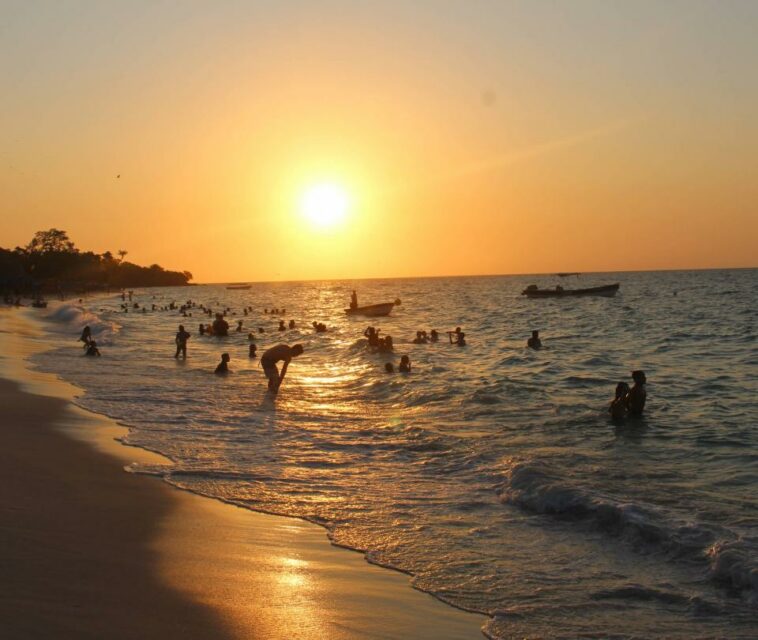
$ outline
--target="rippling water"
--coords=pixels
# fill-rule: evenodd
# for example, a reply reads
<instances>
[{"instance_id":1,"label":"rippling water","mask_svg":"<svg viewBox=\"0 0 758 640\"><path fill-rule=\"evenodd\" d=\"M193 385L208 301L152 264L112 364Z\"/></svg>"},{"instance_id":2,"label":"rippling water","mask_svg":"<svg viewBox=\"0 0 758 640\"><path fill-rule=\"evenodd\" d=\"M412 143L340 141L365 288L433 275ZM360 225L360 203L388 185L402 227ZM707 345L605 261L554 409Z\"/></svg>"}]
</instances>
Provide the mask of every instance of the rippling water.
<instances>
[{"instance_id":1,"label":"rippling water","mask_svg":"<svg viewBox=\"0 0 758 640\"><path fill-rule=\"evenodd\" d=\"M117 297L52 310L51 331L66 335L64 347L38 356L38 363L87 390L80 403L132 426L128 442L162 452L175 462L171 467L140 468L178 486L263 511L302 517L325 525L333 542L364 551L371 561L410 572L414 584L457 606L491 615L484 631L492 637L755 637L758 620L758 479L756 310L757 270L586 275L565 287L621 282L618 297L528 301L517 294L528 284L555 285L547 276L257 284L247 291L228 291L222 286L137 291L140 304L194 301L217 308L231 307L246 329L227 338L198 337L199 312L183 319L177 311L121 314ZM266 330L255 338L260 351L279 342L303 342L306 352L294 362L275 403L265 392L265 380L257 361L247 358L247 330ZM605 411L617 383L638 367L648 376L648 404L644 419L613 425ZM354 286L364 303L403 299L390 318L350 319L342 311ZM417 329L445 331L461 325L469 346L410 343ZM394 336L395 356L370 353L361 334L369 323ZM75 341L83 323L93 325L104 357L85 359ZM173 360L173 336L180 321L192 332L187 362ZM383 363L408 353L415 367L410 375L384 373ZM262 311L283 306L299 328L279 333L278 320ZM223 379L211 374L223 351L231 352L233 374ZM524 347L532 328L541 329L544 348L535 352ZM330 332L316 335L309 327L312 320L325 321Z\"/></svg>"}]
</instances>

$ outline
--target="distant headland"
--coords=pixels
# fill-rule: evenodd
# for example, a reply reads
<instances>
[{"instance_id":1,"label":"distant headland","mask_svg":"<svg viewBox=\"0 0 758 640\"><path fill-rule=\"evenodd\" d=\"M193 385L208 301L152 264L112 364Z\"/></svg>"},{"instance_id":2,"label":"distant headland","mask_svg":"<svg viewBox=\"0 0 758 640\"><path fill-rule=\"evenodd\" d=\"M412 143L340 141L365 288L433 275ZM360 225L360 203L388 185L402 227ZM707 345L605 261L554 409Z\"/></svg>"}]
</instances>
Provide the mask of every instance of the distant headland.
<instances>
[{"instance_id":1,"label":"distant headland","mask_svg":"<svg viewBox=\"0 0 758 640\"><path fill-rule=\"evenodd\" d=\"M126 261L127 250L118 250L115 257L110 251L99 254L78 249L63 230L52 228L46 231L38 231L25 247L17 247L12 250L0 248L0 291L7 294L78 292L136 287L182 286L188 284L193 275L187 271L180 272L167 270L156 264L145 267Z\"/></svg>"}]
</instances>

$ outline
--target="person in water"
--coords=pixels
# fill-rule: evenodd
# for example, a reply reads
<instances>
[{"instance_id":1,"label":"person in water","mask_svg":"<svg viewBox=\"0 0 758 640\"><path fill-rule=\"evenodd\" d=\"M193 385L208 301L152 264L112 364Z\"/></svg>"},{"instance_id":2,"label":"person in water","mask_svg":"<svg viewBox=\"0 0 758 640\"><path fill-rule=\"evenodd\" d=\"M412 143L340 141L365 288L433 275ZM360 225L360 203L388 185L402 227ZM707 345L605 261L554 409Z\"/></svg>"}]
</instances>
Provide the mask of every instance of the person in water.
<instances>
[{"instance_id":1,"label":"person in water","mask_svg":"<svg viewBox=\"0 0 758 640\"><path fill-rule=\"evenodd\" d=\"M368 345L372 347L377 347L380 345L379 332L380 330L370 326L364 331L364 335L368 340Z\"/></svg>"},{"instance_id":2,"label":"person in water","mask_svg":"<svg viewBox=\"0 0 758 640\"><path fill-rule=\"evenodd\" d=\"M354 309L358 308L358 301L356 291L353 290L351 296L350 309Z\"/></svg>"},{"instance_id":3,"label":"person in water","mask_svg":"<svg viewBox=\"0 0 758 640\"><path fill-rule=\"evenodd\" d=\"M96 341L92 340L88 343L85 355L88 356L102 356L97 346Z\"/></svg>"},{"instance_id":4,"label":"person in water","mask_svg":"<svg viewBox=\"0 0 758 640\"><path fill-rule=\"evenodd\" d=\"M385 365L385 372L388 373L395 373L395 371L393 363L389 362L388 361Z\"/></svg>"},{"instance_id":5,"label":"person in water","mask_svg":"<svg viewBox=\"0 0 758 640\"><path fill-rule=\"evenodd\" d=\"M294 320L292 318L289 322L288 327L289 325L289 329L294 329L296 326L296 324Z\"/></svg>"},{"instance_id":6,"label":"person in water","mask_svg":"<svg viewBox=\"0 0 758 640\"><path fill-rule=\"evenodd\" d=\"M228 336L229 327L228 323L220 312L215 315L215 319L212 326L213 334L215 336Z\"/></svg>"},{"instance_id":7,"label":"person in water","mask_svg":"<svg viewBox=\"0 0 758 640\"><path fill-rule=\"evenodd\" d=\"M292 346L285 344L280 344L266 350L262 356L260 362L265 374L268 379L268 389L273 393L277 393L284 379L290 363L292 359L303 353L304 349L301 344L296 344ZM282 360L284 363L280 374L276 364Z\"/></svg>"},{"instance_id":8,"label":"person in water","mask_svg":"<svg viewBox=\"0 0 758 640\"><path fill-rule=\"evenodd\" d=\"M238 320L237 323L236 332L242 332L243 330L243 322L242 320Z\"/></svg>"},{"instance_id":9,"label":"person in water","mask_svg":"<svg viewBox=\"0 0 758 640\"><path fill-rule=\"evenodd\" d=\"M631 373L635 384L628 393L628 411L630 415L642 415L646 401L646 377L644 372L640 370L636 370Z\"/></svg>"},{"instance_id":10,"label":"person in water","mask_svg":"<svg viewBox=\"0 0 758 640\"><path fill-rule=\"evenodd\" d=\"M431 343L437 343L439 339L439 335L437 331L433 328L430 332L430 336L429 339Z\"/></svg>"},{"instance_id":11,"label":"person in water","mask_svg":"<svg viewBox=\"0 0 758 640\"><path fill-rule=\"evenodd\" d=\"M394 348L393 342L393 338L389 335L379 340L378 347L379 352L392 352Z\"/></svg>"},{"instance_id":12,"label":"person in water","mask_svg":"<svg viewBox=\"0 0 758 640\"><path fill-rule=\"evenodd\" d=\"M450 344L455 344L458 346L466 346L465 337L465 333L462 332L460 327L456 327L455 331L448 332Z\"/></svg>"},{"instance_id":13,"label":"person in water","mask_svg":"<svg viewBox=\"0 0 758 640\"><path fill-rule=\"evenodd\" d=\"M625 382L619 382L616 387L615 396L609 407L609 412L614 420L621 420L626 416L628 403L629 385Z\"/></svg>"},{"instance_id":14,"label":"person in water","mask_svg":"<svg viewBox=\"0 0 758 640\"><path fill-rule=\"evenodd\" d=\"M411 373L411 363L408 355L404 355L401 357L401 361L397 370L401 373Z\"/></svg>"},{"instance_id":15,"label":"person in water","mask_svg":"<svg viewBox=\"0 0 758 640\"><path fill-rule=\"evenodd\" d=\"M83 348L87 348L92 341L91 330L90 326L84 326L83 330L79 340L83 343Z\"/></svg>"},{"instance_id":16,"label":"person in water","mask_svg":"<svg viewBox=\"0 0 758 640\"><path fill-rule=\"evenodd\" d=\"M281 331L285 331L286 329L285 323L284 320L280 320L278 330Z\"/></svg>"},{"instance_id":17,"label":"person in water","mask_svg":"<svg viewBox=\"0 0 758 640\"><path fill-rule=\"evenodd\" d=\"M256 354L257 349L257 345L255 343L251 343L249 346L249 358L253 358L257 357L257 352Z\"/></svg>"},{"instance_id":18,"label":"person in water","mask_svg":"<svg viewBox=\"0 0 758 640\"><path fill-rule=\"evenodd\" d=\"M411 343L416 344L425 344L428 342L428 338L425 331L418 331L416 332L416 336Z\"/></svg>"},{"instance_id":19,"label":"person in water","mask_svg":"<svg viewBox=\"0 0 758 640\"><path fill-rule=\"evenodd\" d=\"M175 338L176 348L175 358L179 358L180 352L185 360L186 359L187 353L187 342L191 334L186 331L183 325L179 325L177 334Z\"/></svg>"},{"instance_id":20,"label":"person in water","mask_svg":"<svg viewBox=\"0 0 758 640\"><path fill-rule=\"evenodd\" d=\"M224 375L229 373L230 371L228 367L228 364L230 360L230 357L228 353L223 353L221 358L221 362L217 366L214 372L215 374Z\"/></svg>"},{"instance_id":21,"label":"person in water","mask_svg":"<svg viewBox=\"0 0 758 640\"><path fill-rule=\"evenodd\" d=\"M534 349L540 349L542 345L541 341L539 337L539 330L533 330L531 338L528 339L527 344L528 347Z\"/></svg>"}]
</instances>

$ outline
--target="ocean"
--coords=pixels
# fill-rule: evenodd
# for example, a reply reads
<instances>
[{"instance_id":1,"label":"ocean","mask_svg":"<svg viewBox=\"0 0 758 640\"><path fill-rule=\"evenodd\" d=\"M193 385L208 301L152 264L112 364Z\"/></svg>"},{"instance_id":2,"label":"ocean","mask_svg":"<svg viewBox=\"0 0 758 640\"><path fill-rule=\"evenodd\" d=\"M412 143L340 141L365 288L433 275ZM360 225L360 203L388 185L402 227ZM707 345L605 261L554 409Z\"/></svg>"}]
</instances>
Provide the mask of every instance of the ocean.
<instances>
[{"instance_id":1,"label":"ocean","mask_svg":"<svg viewBox=\"0 0 758 640\"><path fill-rule=\"evenodd\" d=\"M117 294L48 308L48 331L57 347L34 357L34 364L80 386L82 407L113 417L130 428L126 443L163 453L173 464L133 467L132 472L156 475L179 487L255 510L301 518L323 525L334 544L363 551L370 562L407 572L413 585L454 606L490 615L483 631L490 638L757 638L758 626L758 351L756 346L758 269L590 274L560 281L567 288L620 282L617 297L531 300L519 295L527 285L554 286L559 280L545 275L252 284L250 290L227 290L223 285L137 290L133 300L149 309L190 301L228 312L231 334L226 338L198 336L198 324L212 321L195 307L185 319L178 310L122 313ZM260 353L279 342L304 344L305 353L293 361L277 398L270 395L258 360L247 357L250 330ZM630 382L633 369L646 371L648 399L644 417L613 423L606 410L619 380ZM358 318L343 313L355 288L361 304L403 300L388 318ZM369 324L394 337L395 354L373 353L362 334ZM102 358L85 358L77 337L88 323L100 347ZM191 334L186 361L174 359L174 336L181 322ZM383 364L411 357L411 374L386 374ZM417 329L442 332L437 344L412 344ZM212 374L222 352L231 354L229 377ZM445 332L461 326L468 346L449 345ZM525 348L532 329L541 330L542 350ZM279 318L296 320L296 329L277 331ZM325 322L329 332L315 333L311 321ZM282 316L263 313L273 307L287 310Z\"/></svg>"}]
</instances>

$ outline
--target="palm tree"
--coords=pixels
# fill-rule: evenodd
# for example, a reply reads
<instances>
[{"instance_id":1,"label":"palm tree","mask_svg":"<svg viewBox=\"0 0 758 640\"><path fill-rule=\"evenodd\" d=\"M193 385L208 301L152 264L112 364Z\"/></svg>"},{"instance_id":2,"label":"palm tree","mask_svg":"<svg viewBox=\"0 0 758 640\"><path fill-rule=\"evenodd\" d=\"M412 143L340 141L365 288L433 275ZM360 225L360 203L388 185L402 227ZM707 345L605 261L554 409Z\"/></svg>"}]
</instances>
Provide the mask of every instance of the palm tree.
<instances>
[{"instance_id":1,"label":"palm tree","mask_svg":"<svg viewBox=\"0 0 758 640\"><path fill-rule=\"evenodd\" d=\"M120 263L122 263L123 262L125 257L128 253L128 251L121 249L119 249L118 252L117 252L120 257Z\"/></svg>"}]
</instances>

